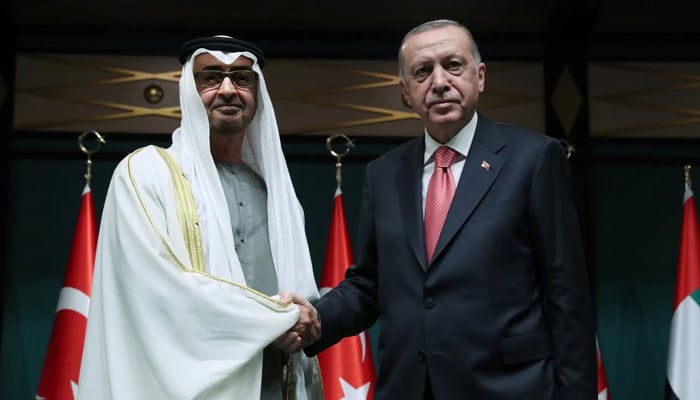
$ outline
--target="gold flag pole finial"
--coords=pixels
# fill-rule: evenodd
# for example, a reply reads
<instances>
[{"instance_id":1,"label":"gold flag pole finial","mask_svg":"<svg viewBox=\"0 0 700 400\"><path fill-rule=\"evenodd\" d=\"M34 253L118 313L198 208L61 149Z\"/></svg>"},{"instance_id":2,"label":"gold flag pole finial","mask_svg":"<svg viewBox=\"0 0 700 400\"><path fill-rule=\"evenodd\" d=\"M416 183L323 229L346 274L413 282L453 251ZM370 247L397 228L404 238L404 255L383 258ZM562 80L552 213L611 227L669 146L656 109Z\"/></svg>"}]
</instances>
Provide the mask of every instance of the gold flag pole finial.
<instances>
[{"instance_id":1,"label":"gold flag pole finial","mask_svg":"<svg viewBox=\"0 0 700 400\"><path fill-rule=\"evenodd\" d=\"M689 190L691 187L691 176L690 174L691 170L691 166L689 165L685 165L684 168L684 181L686 190Z\"/></svg>"},{"instance_id":2,"label":"gold flag pole finial","mask_svg":"<svg viewBox=\"0 0 700 400\"><path fill-rule=\"evenodd\" d=\"M340 133L329 136L326 140L326 147L332 156L336 157L336 176L337 186L340 190L341 186L341 182L342 178L341 173L341 158L348 154L351 148L355 146L352 140L344 134ZM340 153L336 152L333 148L333 140L337 138L341 138L345 140L345 148L344 152Z\"/></svg>"},{"instance_id":3,"label":"gold flag pole finial","mask_svg":"<svg viewBox=\"0 0 700 400\"><path fill-rule=\"evenodd\" d=\"M86 180L86 184L90 185L91 173L91 165L92 163L91 158L92 154L96 153L100 149L101 145L107 143L103 137L99 132L93 130L91 131L86 131L81 134L78 139L79 145L80 150L87 156L86 167L86 172L84 176ZM87 147L85 141L86 137L91 134L95 137L90 143L90 148Z\"/></svg>"}]
</instances>

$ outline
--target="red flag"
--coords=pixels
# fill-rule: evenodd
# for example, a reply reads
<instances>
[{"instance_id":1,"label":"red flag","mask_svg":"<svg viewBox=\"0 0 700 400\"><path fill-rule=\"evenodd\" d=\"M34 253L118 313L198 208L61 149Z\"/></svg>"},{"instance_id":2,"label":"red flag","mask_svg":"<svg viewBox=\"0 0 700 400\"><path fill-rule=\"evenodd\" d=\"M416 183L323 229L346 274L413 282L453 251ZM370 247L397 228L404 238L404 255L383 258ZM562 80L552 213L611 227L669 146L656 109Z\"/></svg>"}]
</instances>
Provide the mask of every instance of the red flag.
<instances>
[{"instance_id":1,"label":"red flag","mask_svg":"<svg viewBox=\"0 0 700 400\"><path fill-rule=\"evenodd\" d=\"M82 196L80 209L66 273L60 294L50 339L37 394L35 399L60 400L75 399L85 336L96 248L97 231L92 194L89 185L86 184Z\"/></svg>"},{"instance_id":2,"label":"red flag","mask_svg":"<svg viewBox=\"0 0 700 400\"><path fill-rule=\"evenodd\" d=\"M597 382L598 400L611 400L609 393L605 372L598 344L597 336L596 338L597 368Z\"/></svg>"},{"instance_id":3,"label":"red flag","mask_svg":"<svg viewBox=\"0 0 700 400\"><path fill-rule=\"evenodd\" d=\"M321 371L325 397L328 400L355 399L372 399L375 381L375 375L369 340L367 332L363 332L355 336L345 338L333 346L320 353L318 359ZM344 277L346 269L353 263L352 252L346 225L341 190L337 189L335 196L321 282L321 291L322 295L338 284Z\"/></svg>"},{"instance_id":4,"label":"red flag","mask_svg":"<svg viewBox=\"0 0 700 400\"><path fill-rule=\"evenodd\" d=\"M689 168L686 167L686 176L679 256L677 267L677 276L671 324L667 365L666 400L688 400L700 398L700 343L698 339L700 335L700 226L697 215L696 205L689 178Z\"/></svg>"}]
</instances>

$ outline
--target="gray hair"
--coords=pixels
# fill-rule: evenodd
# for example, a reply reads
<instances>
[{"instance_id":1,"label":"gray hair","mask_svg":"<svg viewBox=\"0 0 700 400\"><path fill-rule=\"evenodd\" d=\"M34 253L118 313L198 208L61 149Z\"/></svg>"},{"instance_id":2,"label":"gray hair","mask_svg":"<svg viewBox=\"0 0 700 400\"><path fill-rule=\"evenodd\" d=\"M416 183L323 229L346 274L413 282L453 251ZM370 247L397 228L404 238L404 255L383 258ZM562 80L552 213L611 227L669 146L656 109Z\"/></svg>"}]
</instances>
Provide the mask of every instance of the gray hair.
<instances>
[{"instance_id":1,"label":"gray hair","mask_svg":"<svg viewBox=\"0 0 700 400\"><path fill-rule=\"evenodd\" d=\"M455 26L461 29L467 36L471 44L471 52L477 65L481 62L481 56L479 52L477 44L474 39L472 33L463 25L459 22L447 19L439 19L426 22L419 25L410 30L404 37L399 48L398 57L399 77L402 82L404 78L403 73L404 62L403 49L405 44L408 39L418 34L435 29L441 28L447 26Z\"/></svg>"}]
</instances>

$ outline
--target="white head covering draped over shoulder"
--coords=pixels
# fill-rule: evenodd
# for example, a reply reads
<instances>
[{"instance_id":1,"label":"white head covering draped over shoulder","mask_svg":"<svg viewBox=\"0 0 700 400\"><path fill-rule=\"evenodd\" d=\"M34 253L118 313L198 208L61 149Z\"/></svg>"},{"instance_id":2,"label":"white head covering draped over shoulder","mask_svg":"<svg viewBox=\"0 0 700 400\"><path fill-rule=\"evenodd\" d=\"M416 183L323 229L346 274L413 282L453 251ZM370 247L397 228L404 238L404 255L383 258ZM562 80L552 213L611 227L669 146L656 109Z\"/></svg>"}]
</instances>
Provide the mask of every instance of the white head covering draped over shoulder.
<instances>
[{"instance_id":1,"label":"white head covering draped over shoulder","mask_svg":"<svg viewBox=\"0 0 700 400\"><path fill-rule=\"evenodd\" d=\"M294 324L299 316L298 309L247 287L235 249L227 204L210 150L208 116L195 86L192 59L203 52L208 52L229 63L242 55L256 61L253 66L259 77L258 109L243 142L242 160L265 180L268 196L267 209L271 250L280 291L292 291L313 300L318 297L304 226L303 212L295 193L282 151L275 115L255 51L228 51L224 45L208 49L203 46L191 50L192 56L185 60L180 81L181 125L172 135L173 144L167 151L180 167L192 192L202 239L204 271L195 270L189 257L188 234L180 222L179 193L170 166L153 145L139 149L122 160L114 171L105 199L99 231L91 300L77 396L79 400L193 400L255 399L260 393L263 349ZM323 396L315 360L299 352L291 356L296 377L296 400L319 399Z\"/></svg>"}]
</instances>

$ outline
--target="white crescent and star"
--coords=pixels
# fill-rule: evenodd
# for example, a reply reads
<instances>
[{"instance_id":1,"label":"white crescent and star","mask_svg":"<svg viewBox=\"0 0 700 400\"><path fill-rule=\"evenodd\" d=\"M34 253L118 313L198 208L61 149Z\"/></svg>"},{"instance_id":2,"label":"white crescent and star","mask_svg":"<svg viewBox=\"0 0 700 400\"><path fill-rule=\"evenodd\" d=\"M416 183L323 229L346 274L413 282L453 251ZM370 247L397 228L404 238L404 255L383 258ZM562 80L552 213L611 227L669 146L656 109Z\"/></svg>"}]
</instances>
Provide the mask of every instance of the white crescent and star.
<instances>
[{"instance_id":1,"label":"white crescent and star","mask_svg":"<svg viewBox=\"0 0 700 400\"><path fill-rule=\"evenodd\" d=\"M90 297L82 291L72 287L62 287L60 291L56 312L57 313L64 310L68 310L76 312L86 318L88 317L88 313L90 301ZM77 399L78 384L73 381L70 382L72 391L73 399ZM46 398L37 395L35 400L46 400Z\"/></svg>"},{"instance_id":2,"label":"white crescent and star","mask_svg":"<svg viewBox=\"0 0 700 400\"><path fill-rule=\"evenodd\" d=\"M82 315L86 318L88 317L88 313L90 301L90 297L82 291L72 287L63 287L60 291L56 313L57 313L63 310L72 310Z\"/></svg>"},{"instance_id":3,"label":"white crescent and star","mask_svg":"<svg viewBox=\"0 0 700 400\"><path fill-rule=\"evenodd\" d=\"M339 400L366 400L369 392L370 386L370 382L367 382L361 386L355 387L347 382L343 378L339 378L340 385L344 396Z\"/></svg>"}]
</instances>

